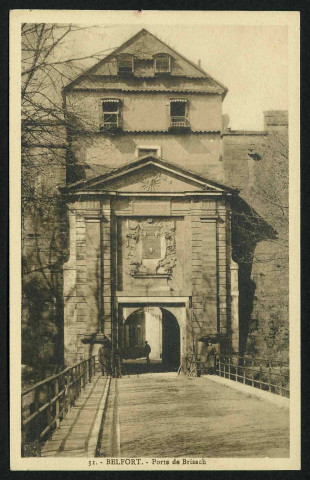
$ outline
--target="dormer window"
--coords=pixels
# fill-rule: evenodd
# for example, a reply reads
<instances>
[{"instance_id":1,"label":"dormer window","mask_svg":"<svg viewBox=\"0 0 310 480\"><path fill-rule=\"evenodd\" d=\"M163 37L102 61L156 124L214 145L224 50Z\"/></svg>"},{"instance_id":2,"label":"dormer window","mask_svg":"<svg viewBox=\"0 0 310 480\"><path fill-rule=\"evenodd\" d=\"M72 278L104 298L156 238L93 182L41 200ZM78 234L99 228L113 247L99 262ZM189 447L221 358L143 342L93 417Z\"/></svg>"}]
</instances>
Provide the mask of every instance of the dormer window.
<instances>
[{"instance_id":1,"label":"dormer window","mask_svg":"<svg viewBox=\"0 0 310 480\"><path fill-rule=\"evenodd\" d=\"M149 155L155 155L159 157L161 157L161 148L162 147L158 146L140 145L138 146L137 146L135 151L135 155L137 158Z\"/></svg>"},{"instance_id":2,"label":"dormer window","mask_svg":"<svg viewBox=\"0 0 310 480\"><path fill-rule=\"evenodd\" d=\"M187 99L181 98L170 99L170 126L169 130L174 131L179 131L179 130L183 131L190 130L190 125L187 116L188 107L188 103Z\"/></svg>"},{"instance_id":3,"label":"dormer window","mask_svg":"<svg viewBox=\"0 0 310 480\"><path fill-rule=\"evenodd\" d=\"M120 74L130 74L134 72L134 56L132 55L127 54L125 55L121 55L117 57L118 73Z\"/></svg>"},{"instance_id":4,"label":"dormer window","mask_svg":"<svg viewBox=\"0 0 310 480\"><path fill-rule=\"evenodd\" d=\"M162 73L170 73L171 71L171 58L169 55L165 54L158 54L154 59L154 69L155 73L159 74Z\"/></svg>"},{"instance_id":5,"label":"dormer window","mask_svg":"<svg viewBox=\"0 0 310 480\"><path fill-rule=\"evenodd\" d=\"M105 131L115 131L120 130L122 126L121 109L121 101L118 99L108 98L102 100L102 113L101 117L100 130Z\"/></svg>"}]
</instances>

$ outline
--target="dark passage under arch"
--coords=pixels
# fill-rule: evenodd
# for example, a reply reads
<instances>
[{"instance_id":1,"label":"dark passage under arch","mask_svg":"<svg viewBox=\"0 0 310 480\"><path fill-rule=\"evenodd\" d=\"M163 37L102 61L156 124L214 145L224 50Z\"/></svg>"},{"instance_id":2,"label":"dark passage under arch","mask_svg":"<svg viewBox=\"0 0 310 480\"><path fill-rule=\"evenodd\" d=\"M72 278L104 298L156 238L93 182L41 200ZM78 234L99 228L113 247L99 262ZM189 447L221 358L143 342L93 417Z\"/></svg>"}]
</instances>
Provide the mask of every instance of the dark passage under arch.
<instances>
[{"instance_id":1,"label":"dark passage under arch","mask_svg":"<svg viewBox=\"0 0 310 480\"><path fill-rule=\"evenodd\" d=\"M180 330L178 322L174 315L166 309L162 308L162 363L165 370L177 370L180 364Z\"/></svg>"},{"instance_id":2,"label":"dark passage under arch","mask_svg":"<svg viewBox=\"0 0 310 480\"><path fill-rule=\"evenodd\" d=\"M159 307L161 312L160 316L154 317L153 321L158 323L158 328L149 328L147 333L145 313L145 307L140 307L129 315L123 326L121 338L121 345L125 365L132 371L136 369L140 371L146 370L145 366L147 361L143 359L139 360L142 354L145 340L147 340L152 350L150 357L150 364L149 371L177 371L180 365L180 328L176 317L169 311L165 308ZM159 327L161 331L161 335L156 334L153 338L152 333L157 333Z\"/></svg>"}]
</instances>

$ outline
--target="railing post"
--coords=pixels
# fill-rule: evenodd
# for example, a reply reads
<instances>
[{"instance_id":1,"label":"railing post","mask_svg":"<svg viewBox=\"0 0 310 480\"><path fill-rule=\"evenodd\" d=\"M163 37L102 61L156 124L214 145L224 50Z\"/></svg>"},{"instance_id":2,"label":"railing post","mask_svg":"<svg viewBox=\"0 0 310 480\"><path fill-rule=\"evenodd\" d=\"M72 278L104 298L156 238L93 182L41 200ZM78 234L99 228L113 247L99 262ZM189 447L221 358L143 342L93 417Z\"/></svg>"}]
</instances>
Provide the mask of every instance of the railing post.
<instances>
[{"instance_id":1,"label":"railing post","mask_svg":"<svg viewBox=\"0 0 310 480\"><path fill-rule=\"evenodd\" d=\"M78 383L77 381L78 387L78 395L78 397L77 395L78 398L81 393L82 384L81 369L81 364L79 364L78 367Z\"/></svg>"},{"instance_id":2,"label":"railing post","mask_svg":"<svg viewBox=\"0 0 310 480\"><path fill-rule=\"evenodd\" d=\"M88 373L89 373L88 377L88 381L91 382L92 374L92 359L91 357L88 361Z\"/></svg>"},{"instance_id":3,"label":"railing post","mask_svg":"<svg viewBox=\"0 0 310 480\"><path fill-rule=\"evenodd\" d=\"M228 361L228 378L231 379L231 358L229 354Z\"/></svg>"},{"instance_id":4,"label":"railing post","mask_svg":"<svg viewBox=\"0 0 310 480\"><path fill-rule=\"evenodd\" d=\"M260 389L262 389L262 361L260 361Z\"/></svg>"},{"instance_id":5,"label":"railing post","mask_svg":"<svg viewBox=\"0 0 310 480\"><path fill-rule=\"evenodd\" d=\"M66 375L67 384L68 398L68 411L69 413L71 409L72 397L72 396L74 385L70 386L71 381L72 383L73 375L73 371L74 370L70 371L68 375Z\"/></svg>"},{"instance_id":6,"label":"railing post","mask_svg":"<svg viewBox=\"0 0 310 480\"><path fill-rule=\"evenodd\" d=\"M39 414L36 418L35 423L35 433L34 431L35 436L35 440L39 442L40 440L40 416ZM34 411L37 411L39 408L39 389L38 387L35 391L34 407Z\"/></svg>"},{"instance_id":7,"label":"railing post","mask_svg":"<svg viewBox=\"0 0 310 480\"><path fill-rule=\"evenodd\" d=\"M79 367L75 366L72 372L73 373L72 378L73 376L73 380L72 381L74 382L72 386L72 394L73 392L72 399L72 405L74 405L76 397L77 397L78 393L78 385L77 381L78 379L77 368Z\"/></svg>"},{"instance_id":8,"label":"railing post","mask_svg":"<svg viewBox=\"0 0 310 480\"><path fill-rule=\"evenodd\" d=\"M60 418L60 402L59 398L57 398L55 406L55 412L56 424L56 428L59 428L60 421L59 416ZM59 392L59 377L57 377L55 381L55 396L58 396Z\"/></svg>"},{"instance_id":9,"label":"railing post","mask_svg":"<svg viewBox=\"0 0 310 480\"><path fill-rule=\"evenodd\" d=\"M28 451L27 443L34 443L40 455L40 450L41 440L45 437L47 433L52 431L54 427L59 428L61 419L64 419L82 390L86 386L88 371L90 380L94 370L95 355L73 366L65 369L61 372L42 381L21 393L21 417L22 421L21 430L21 452L22 456L27 455ZM27 412L25 412L24 403L25 398L29 400ZM28 415L28 408L30 411Z\"/></svg>"},{"instance_id":10,"label":"railing post","mask_svg":"<svg viewBox=\"0 0 310 480\"><path fill-rule=\"evenodd\" d=\"M282 370L282 363L280 363L280 395L283 395L283 385Z\"/></svg>"},{"instance_id":11,"label":"railing post","mask_svg":"<svg viewBox=\"0 0 310 480\"><path fill-rule=\"evenodd\" d=\"M243 382L245 385L245 360L246 360L244 356L243 358Z\"/></svg>"},{"instance_id":12,"label":"railing post","mask_svg":"<svg viewBox=\"0 0 310 480\"><path fill-rule=\"evenodd\" d=\"M54 391L54 385L50 383L48 384L47 385L47 396L46 401L50 403L49 408L47 408L46 413L46 426L49 426L53 419L53 405L51 401L53 399Z\"/></svg>"},{"instance_id":13,"label":"railing post","mask_svg":"<svg viewBox=\"0 0 310 480\"><path fill-rule=\"evenodd\" d=\"M21 456L24 456L25 451L24 447L27 439L27 426L24 426L23 423L23 398L22 396L21 407L21 422L22 424L21 429L22 427L21 436Z\"/></svg>"},{"instance_id":14,"label":"railing post","mask_svg":"<svg viewBox=\"0 0 310 480\"><path fill-rule=\"evenodd\" d=\"M83 387L84 389L86 384L87 368L87 361L84 361L83 366Z\"/></svg>"},{"instance_id":15,"label":"railing post","mask_svg":"<svg viewBox=\"0 0 310 480\"><path fill-rule=\"evenodd\" d=\"M253 358L252 357L251 366L252 370L252 374L251 377L252 381L251 384L252 382L252 387L254 387L254 369L255 363Z\"/></svg>"},{"instance_id":16,"label":"railing post","mask_svg":"<svg viewBox=\"0 0 310 480\"><path fill-rule=\"evenodd\" d=\"M79 368L78 364L75 368L75 388L76 386L75 392L75 396L74 401L75 401L79 394Z\"/></svg>"},{"instance_id":17,"label":"railing post","mask_svg":"<svg viewBox=\"0 0 310 480\"><path fill-rule=\"evenodd\" d=\"M268 365L268 378L269 388L269 392L271 392L271 382L272 384L271 379L271 363L269 360Z\"/></svg>"}]
</instances>

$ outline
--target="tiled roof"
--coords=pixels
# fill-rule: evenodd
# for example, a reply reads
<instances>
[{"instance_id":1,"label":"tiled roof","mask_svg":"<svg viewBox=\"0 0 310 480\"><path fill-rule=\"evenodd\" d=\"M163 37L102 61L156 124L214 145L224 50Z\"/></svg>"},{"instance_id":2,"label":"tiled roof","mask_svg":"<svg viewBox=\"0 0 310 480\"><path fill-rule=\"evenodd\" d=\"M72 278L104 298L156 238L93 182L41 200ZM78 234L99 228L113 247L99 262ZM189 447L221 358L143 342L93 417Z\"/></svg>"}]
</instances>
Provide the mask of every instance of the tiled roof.
<instances>
[{"instance_id":1,"label":"tiled roof","mask_svg":"<svg viewBox=\"0 0 310 480\"><path fill-rule=\"evenodd\" d=\"M223 132L223 136L262 136L267 135L267 132L265 131L260 131L242 130L227 130Z\"/></svg>"},{"instance_id":2,"label":"tiled roof","mask_svg":"<svg viewBox=\"0 0 310 480\"><path fill-rule=\"evenodd\" d=\"M218 89L221 94L225 95L228 90L225 86L211 76L200 67L177 52L168 45L146 30L144 28L126 42L106 57L66 86L64 90L69 90L80 84L87 75L108 76L117 75L117 55L124 53L134 54L137 58L150 59L157 53L166 53L171 55L174 59L172 70L169 78L179 77L207 79ZM136 79L146 78L150 76L154 77L153 67L149 67L145 66L142 70L137 69L135 80Z\"/></svg>"},{"instance_id":3,"label":"tiled roof","mask_svg":"<svg viewBox=\"0 0 310 480\"><path fill-rule=\"evenodd\" d=\"M124 130L122 131L122 135L125 134L129 134L134 133L132 134L139 133L163 133L171 135L171 134L167 129L165 130ZM191 134L208 133L219 133L222 131L218 130L191 130L190 132Z\"/></svg>"},{"instance_id":4,"label":"tiled roof","mask_svg":"<svg viewBox=\"0 0 310 480\"><path fill-rule=\"evenodd\" d=\"M112 90L116 91L137 93L141 92L162 93L181 93L214 94L221 94L223 93L221 89L211 87L203 90L199 89L186 89L184 88L180 89L176 89L142 88L124 88L103 87L99 88L94 88L90 90L95 91L112 91ZM88 91L91 89L88 87L75 87L74 91Z\"/></svg>"}]
</instances>

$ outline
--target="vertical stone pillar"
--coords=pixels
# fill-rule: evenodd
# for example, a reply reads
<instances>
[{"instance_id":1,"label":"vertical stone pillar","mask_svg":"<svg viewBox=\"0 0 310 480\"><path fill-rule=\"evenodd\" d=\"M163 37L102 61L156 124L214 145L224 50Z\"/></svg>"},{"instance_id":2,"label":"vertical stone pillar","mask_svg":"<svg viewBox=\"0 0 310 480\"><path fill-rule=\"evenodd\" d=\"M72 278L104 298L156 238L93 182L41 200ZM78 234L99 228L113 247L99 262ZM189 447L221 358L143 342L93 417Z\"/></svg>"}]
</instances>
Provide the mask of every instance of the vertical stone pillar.
<instances>
[{"instance_id":1,"label":"vertical stone pillar","mask_svg":"<svg viewBox=\"0 0 310 480\"><path fill-rule=\"evenodd\" d=\"M202 236L203 240L202 245L202 275L204 288L203 303L205 321L204 329L206 333L217 333L218 329L218 301L217 266L217 216L212 214L211 213L201 217L202 229L203 234Z\"/></svg>"},{"instance_id":2,"label":"vertical stone pillar","mask_svg":"<svg viewBox=\"0 0 310 480\"><path fill-rule=\"evenodd\" d=\"M72 205L68 205L69 213L69 260L63 265L63 274L64 288L63 292L64 300L64 360L66 365L72 364L76 361L77 355L77 343L76 324L77 320L76 299L76 283L77 279L76 260L77 253L76 250L76 216Z\"/></svg>"},{"instance_id":3,"label":"vertical stone pillar","mask_svg":"<svg viewBox=\"0 0 310 480\"><path fill-rule=\"evenodd\" d=\"M239 298L238 275L238 268L239 270L238 264L231 259L230 271L231 283L231 334L232 350L235 352L239 352Z\"/></svg>"},{"instance_id":4,"label":"vertical stone pillar","mask_svg":"<svg viewBox=\"0 0 310 480\"><path fill-rule=\"evenodd\" d=\"M227 215L225 198L218 201L217 210L218 215L217 230L217 241L218 263L217 269L218 273L218 326L220 333L227 334L227 322L228 318L227 297L230 293L227 289L227 279L230 263L229 251L228 244L229 232L227 229Z\"/></svg>"},{"instance_id":5,"label":"vertical stone pillar","mask_svg":"<svg viewBox=\"0 0 310 480\"><path fill-rule=\"evenodd\" d=\"M85 333L87 333L87 324L86 285L86 232L84 212L84 202L76 202L77 213L76 216L76 264L76 296L77 294L76 303L77 317L75 326L76 336L76 346L75 346L77 354L75 362L81 359L84 355L84 346L81 341Z\"/></svg>"},{"instance_id":6,"label":"vertical stone pillar","mask_svg":"<svg viewBox=\"0 0 310 480\"><path fill-rule=\"evenodd\" d=\"M111 277L111 208L110 199L108 198L102 200L102 225L101 229L102 233L102 271L103 275L102 282L102 286L103 296L102 294L103 303L102 307L103 311L103 321L101 327L103 332L107 337L111 338L112 334L112 317L111 313L112 309L112 300Z\"/></svg>"},{"instance_id":7,"label":"vertical stone pillar","mask_svg":"<svg viewBox=\"0 0 310 480\"><path fill-rule=\"evenodd\" d=\"M82 332L89 335L100 332L101 295L101 254L100 256L101 234L100 230L101 222L101 217L99 212L85 213L86 235L86 283L85 287L87 311L86 331Z\"/></svg>"},{"instance_id":8,"label":"vertical stone pillar","mask_svg":"<svg viewBox=\"0 0 310 480\"><path fill-rule=\"evenodd\" d=\"M202 333L204 320L205 319L203 305L203 295L204 289L202 268L203 270L203 238L202 227L200 219L201 215L202 204L201 200L192 199L190 209L191 239L191 259L192 257L191 273L192 305L189 326L191 330L188 336L190 339L191 348Z\"/></svg>"}]
</instances>

